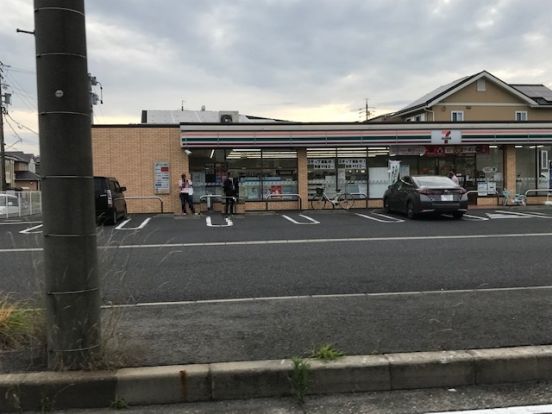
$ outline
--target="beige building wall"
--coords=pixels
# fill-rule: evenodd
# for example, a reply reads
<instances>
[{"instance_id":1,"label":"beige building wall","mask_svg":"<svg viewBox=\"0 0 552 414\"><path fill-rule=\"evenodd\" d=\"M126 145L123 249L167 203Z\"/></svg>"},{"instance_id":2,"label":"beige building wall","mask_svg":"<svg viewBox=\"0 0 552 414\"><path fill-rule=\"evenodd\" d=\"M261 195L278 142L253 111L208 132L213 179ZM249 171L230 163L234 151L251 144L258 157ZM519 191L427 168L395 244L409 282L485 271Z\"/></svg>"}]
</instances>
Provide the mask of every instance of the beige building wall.
<instances>
[{"instance_id":1,"label":"beige building wall","mask_svg":"<svg viewBox=\"0 0 552 414\"><path fill-rule=\"evenodd\" d=\"M521 98L508 92L503 88L487 80L485 91L477 91L476 82L467 86L454 94L444 99L432 108L436 121L442 121L447 122L451 121L451 113L454 111L464 111L464 121L515 121L515 115L516 111L527 111L529 121L548 121L552 120L552 108L533 108L525 101ZM428 114L428 120L432 120L431 114Z\"/></svg>"},{"instance_id":2,"label":"beige building wall","mask_svg":"<svg viewBox=\"0 0 552 414\"><path fill-rule=\"evenodd\" d=\"M181 173L188 173L188 158L180 146L180 132L178 126L141 127L125 126L111 126L93 125L92 132L93 166L95 176L111 176L117 178L121 186L127 187L126 197L146 197L159 196L164 202L164 212L176 212L180 211L179 193L177 184ZM171 187L169 195L154 194L154 168L155 162L169 162ZM151 199L143 200L137 200L129 198L127 202L129 212L151 213L160 211L160 201Z\"/></svg>"}]
</instances>

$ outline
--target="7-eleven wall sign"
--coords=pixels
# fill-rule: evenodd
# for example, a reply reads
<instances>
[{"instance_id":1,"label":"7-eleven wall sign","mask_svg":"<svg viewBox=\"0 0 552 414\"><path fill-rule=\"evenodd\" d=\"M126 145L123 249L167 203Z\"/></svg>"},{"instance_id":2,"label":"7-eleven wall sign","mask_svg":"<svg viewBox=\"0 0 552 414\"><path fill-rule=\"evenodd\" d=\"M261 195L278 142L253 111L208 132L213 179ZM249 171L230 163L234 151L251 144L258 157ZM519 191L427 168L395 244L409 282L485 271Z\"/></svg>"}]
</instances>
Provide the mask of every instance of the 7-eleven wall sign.
<instances>
[{"instance_id":1,"label":"7-eleven wall sign","mask_svg":"<svg viewBox=\"0 0 552 414\"><path fill-rule=\"evenodd\" d=\"M431 131L431 143L435 145L460 144L462 143L462 134L460 130L438 130L434 131Z\"/></svg>"}]
</instances>

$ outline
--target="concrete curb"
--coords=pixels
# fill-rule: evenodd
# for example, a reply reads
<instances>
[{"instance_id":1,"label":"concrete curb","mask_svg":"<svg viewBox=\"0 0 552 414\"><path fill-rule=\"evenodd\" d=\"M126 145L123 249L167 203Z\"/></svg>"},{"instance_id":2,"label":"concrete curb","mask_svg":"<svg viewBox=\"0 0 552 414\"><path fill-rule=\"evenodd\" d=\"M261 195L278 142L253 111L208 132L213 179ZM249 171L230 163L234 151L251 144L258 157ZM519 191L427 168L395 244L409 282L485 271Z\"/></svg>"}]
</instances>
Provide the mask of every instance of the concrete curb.
<instances>
[{"instance_id":1,"label":"concrete curb","mask_svg":"<svg viewBox=\"0 0 552 414\"><path fill-rule=\"evenodd\" d=\"M112 372L44 372L0 375L0 412L27 410L78 408L104 408L123 400L130 405L162 404L201 401L289 396L293 394L290 378L293 368L292 360L271 360L120 369ZM306 394L325 394L459 386L552 379L552 346L528 346L524 347L490 349L407 353L344 357L334 362L324 362L308 359L309 386Z\"/></svg>"}]
</instances>

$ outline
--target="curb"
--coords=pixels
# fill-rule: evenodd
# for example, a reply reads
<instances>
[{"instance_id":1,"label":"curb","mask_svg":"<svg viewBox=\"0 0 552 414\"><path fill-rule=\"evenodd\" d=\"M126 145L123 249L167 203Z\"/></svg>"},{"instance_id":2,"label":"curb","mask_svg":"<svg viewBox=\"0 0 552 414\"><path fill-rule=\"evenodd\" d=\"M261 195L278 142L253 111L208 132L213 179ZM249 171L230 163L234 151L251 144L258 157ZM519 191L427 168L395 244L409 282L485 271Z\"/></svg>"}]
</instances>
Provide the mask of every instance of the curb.
<instances>
[{"instance_id":1,"label":"curb","mask_svg":"<svg viewBox=\"0 0 552 414\"><path fill-rule=\"evenodd\" d=\"M129 405L143 405L253 398L291 396L293 392L289 378L293 370L292 360L252 361L120 369L116 371L88 372L41 372L0 375L0 412L26 410L84 408L105 408L122 401ZM308 359L309 386L306 394L327 394L462 386L552 379L552 346L528 346L510 348L387 354L343 357L336 361L330 362Z\"/></svg>"}]
</instances>

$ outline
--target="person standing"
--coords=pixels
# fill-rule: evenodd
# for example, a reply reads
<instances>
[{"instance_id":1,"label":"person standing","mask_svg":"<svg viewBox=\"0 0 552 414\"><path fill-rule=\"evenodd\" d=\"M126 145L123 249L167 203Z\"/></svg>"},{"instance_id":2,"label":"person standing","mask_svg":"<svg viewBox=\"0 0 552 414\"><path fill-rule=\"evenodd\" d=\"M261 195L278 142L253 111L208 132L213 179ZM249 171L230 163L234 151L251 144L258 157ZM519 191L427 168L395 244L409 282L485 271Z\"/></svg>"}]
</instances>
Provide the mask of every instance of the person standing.
<instances>
[{"instance_id":1,"label":"person standing","mask_svg":"<svg viewBox=\"0 0 552 414\"><path fill-rule=\"evenodd\" d=\"M186 174L182 174L178 184L180 191L180 197L182 209L182 214L185 215L187 214L186 209L186 205L188 205L191 211L191 213L196 214L193 204L193 192L192 181L187 178Z\"/></svg>"},{"instance_id":2,"label":"person standing","mask_svg":"<svg viewBox=\"0 0 552 414\"><path fill-rule=\"evenodd\" d=\"M230 210L230 214L234 214L234 204L235 200L234 198L236 194L236 188L232 177L229 171L226 178L223 183L223 189L226 197L225 202L225 215L228 215Z\"/></svg>"},{"instance_id":3,"label":"person standing","mask_svg":"<svg viewBox=\"0 0 552 414\"><path fill-rule=\"evenodd\" d=\"M457 185L459 185L459 180L454 170L451 170L449 173L449 178Z\"/></svg>"}]
</instances>

